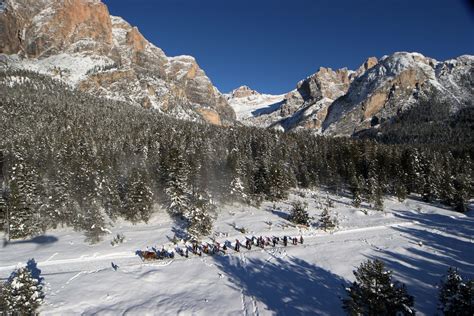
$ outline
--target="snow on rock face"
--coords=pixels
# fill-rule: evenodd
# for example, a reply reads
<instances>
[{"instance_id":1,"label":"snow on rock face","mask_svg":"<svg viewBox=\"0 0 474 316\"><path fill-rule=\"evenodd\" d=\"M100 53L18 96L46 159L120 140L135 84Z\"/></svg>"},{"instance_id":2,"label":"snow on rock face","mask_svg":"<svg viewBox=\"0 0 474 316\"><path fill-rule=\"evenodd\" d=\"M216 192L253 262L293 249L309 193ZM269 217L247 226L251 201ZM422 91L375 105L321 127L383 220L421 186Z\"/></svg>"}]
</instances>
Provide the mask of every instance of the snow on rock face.
<instances>
[{"instance_id":1,"label":"snow on rock face","mask_svg":"<svg viewBox=\"0 0 474 316\"><path fill-rule=\"evenodd\" d=\"M235 110L238 120L245 120L246 123L250 125L262 126L267 127L262 122L258 122L258 117L278 111L284 99L285 95L278 95L262 94L246 86L242 86L225 95L229 104Z\"/></svg>"},{"instance_id":2,"label":"snow on rock face","mask_svg":"<svg viewBox=\"0 0 474 316\"><path fill-rule=\"evenodd\" d=\"M297 83L297 89L286 94L281 101L274 105L265 104L260 95L247 87L242 87L233 91L227 98L237 113L239 119L246 124L264 127L273 127L285 130L310 129L317 133L348 136L371 127L371 122L374 117L387 122L393 117L418 104L421 97L428 98L436 94L441 95L452 106L449 110L453 113L471 103L474 98L474 56L466 55L444 62L440 62L418 53L398 52L388 56L383 56L380 60L371 56L355 71L344 69L334 70L322 67L316 73ZM267 111L254 111L265 107Z\"/></svg>"},{"instance_id":3,"label":"snow on rock face","mask_svg":"<svg viewBox=\"0 0 474 316\"><path fill-rule=\"evenodd\" d=\"M437 91L446 97L453 106L453 110L462 106L474 97L473 88L474 76L472 58L463 56L455 60L440 62L417 53L398 52L392 55L382 57L376 65L354 80L351 84L347 94L333 103L329 108L327 117L322 127L325 133L336 135L351 135L356 132L370 127L370 121L375 116L379 119L389 119L413 105L417 104L420 95L430 96Z\"/></svg>"},{"instance_id":4,"label":"snow on rock face","mask_svg":"<svg viewBox=\"0 0 474 316\"><path fill-rule=\"evenodd\" d=\"M220 124L230 124L235 118L235 113L192 57L186 56L168 58L163 51L145 39L138 29L119 17L110 16L107 8L100 0L5 0L7 9L0 16L0 29L7 31L0 33L0 54L9 55L3 66L33 70L56 77L84 91L107 97L126 101L145 107L155 108L180 118L205 121Z\"/></svg>"}]
</instances>

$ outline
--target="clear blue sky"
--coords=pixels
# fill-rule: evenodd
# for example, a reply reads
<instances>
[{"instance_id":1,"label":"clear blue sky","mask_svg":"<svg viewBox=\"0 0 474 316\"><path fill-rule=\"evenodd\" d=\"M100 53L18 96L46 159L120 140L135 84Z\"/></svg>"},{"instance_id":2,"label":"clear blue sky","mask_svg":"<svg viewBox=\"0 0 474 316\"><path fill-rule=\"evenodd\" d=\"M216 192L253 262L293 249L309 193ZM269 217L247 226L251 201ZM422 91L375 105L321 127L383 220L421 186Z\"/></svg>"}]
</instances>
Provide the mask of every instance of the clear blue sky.
<instances>
[{"instance_id":1,"label":"clear blue sky","mask_svg":"<svg viewBox=\"0 0 474 316\"><path fill-rule=\"evenodd\" d=\"M147 39L164 50L168 56L185 54L194 56L216 86L224 93L244 84L265 93L283 93L294 89L297 82L316 71L320 66L355 69L369 56L381 56L398 51L416 51L439 60L444 60L464 54L474 54L474 13L469 10L468 0L262 0L104 0L112 14L121 16L133 25L137 26Z\"/></svg>"}]
</instances>

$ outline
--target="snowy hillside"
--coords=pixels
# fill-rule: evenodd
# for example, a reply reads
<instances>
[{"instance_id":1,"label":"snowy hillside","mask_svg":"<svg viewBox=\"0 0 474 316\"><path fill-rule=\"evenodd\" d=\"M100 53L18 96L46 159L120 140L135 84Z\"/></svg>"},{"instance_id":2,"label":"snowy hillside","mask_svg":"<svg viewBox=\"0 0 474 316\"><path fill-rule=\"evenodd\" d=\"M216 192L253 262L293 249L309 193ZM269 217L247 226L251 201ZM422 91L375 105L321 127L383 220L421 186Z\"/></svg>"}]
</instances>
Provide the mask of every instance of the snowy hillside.
<instances>
[{"instance_id":1,"label":"snowy hillside","mask_svg":"<svg viewBox=\"0 0 474 316\"><path fill-rule=\"evenodd\" d=\"M225 255L180 257L143 263L136 254L136 250L153 247L170 249L174 247L170 241L181 230L173 228L167 213L161 210L148 224L133 225L119 222L111 229L113 234L97 245L83 243L84 236L69 229L57 229L44 236L22 241L13 242L0 249L0 278L6 279L15 267L34 257L46 283L46 301L40 311L45 315L97 314L218 315L299 315L304 314L343 315L339 296L344 296L343 285L353 280L352 271L365 259L381 258L394 273L394 278L405 283L410 294L415 297L415 308L420 315L433 315L436 311L438 282L449 266L459 267L461 273L472 278L474 274L473 240L474 222L472 211L466 215L438 208L413 199L400 203L392 199L385 200L386 212L377 212L364 205L357 209L351 206L351 200L342 196L328 196L335 203L329 212L339 220L339 227L333 232L324 232L314 225L307 229L296 227L286 220L291 201L302 200L308 202L310 214L316 223L327 196L325 192L293 191L289 201L278 203L265 202L258 208L237 205L220 207L218 219L214 227L214 236L218 242L244 240L246 236L303 236L304 244L260 248L244 249L239 253L229 249ZM124 234L125 242L111 247L112 235ZM239 232L244 227L246 234ZM115 271L111 265L119 266Z\"/></svg>"},{"instance_id":2,"label":"snowy hillside","mask_svg":"<svg viewBox=\"0 0 474 316\"><path fill-rule=\"evenodd\" d=\"M235 111L237 120L248 121L251 125L252 118L272 113L279 110L280 107L285 98L285 94L280 95L260 94L259 92L252 90L246 86L242 86L225 95L226 98L229 104Z\"/></svg>"}]
</instances>

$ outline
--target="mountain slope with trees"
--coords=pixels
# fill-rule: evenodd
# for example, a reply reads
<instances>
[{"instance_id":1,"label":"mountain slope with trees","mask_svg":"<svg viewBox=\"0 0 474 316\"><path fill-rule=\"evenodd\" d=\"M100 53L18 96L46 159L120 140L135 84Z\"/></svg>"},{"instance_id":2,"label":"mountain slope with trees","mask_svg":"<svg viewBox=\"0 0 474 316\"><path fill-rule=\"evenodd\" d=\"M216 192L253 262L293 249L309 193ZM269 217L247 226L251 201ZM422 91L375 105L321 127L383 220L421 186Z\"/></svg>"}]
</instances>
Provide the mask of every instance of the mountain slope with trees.
<instances>
[{"instance_id":1,"label":"mountain slope with trees","mask_svg":"<svg viewBox=\"0 0 474 316\"><path fill-rule=\"evenodd\" d=\"M377 203L384 194L391 194L403 199L408 193L418 193L427 201L439 200L461 211L466 210L468 199L473 196L473 172L470 151L458 148L405 145L384 145L369 141L359 141L346 138L315 137L309 132L288 133L247 127L228 128L173 119L156 111L131 106L126 103L93 97L42 75L23 71L9 71L0 74L0 92L3 97L0 104L0 150L2 158L3 192L1 217L4 222L9 209L19 219L10 222L10 236L17 238L36 234L40 231L63 224L85 231L92 242L106 231L106 222L121 217L134 221L147 221L156 203L170 209L179 218L197 207L192 202L197 201L202 205L228 200L226 196L256 204L263 199L276 200L286 197L290 187L326 187L332 190L349 189L357 202L360 198ZM210 207L199 207L200 212Z\"/></svg>"}]
</instances>

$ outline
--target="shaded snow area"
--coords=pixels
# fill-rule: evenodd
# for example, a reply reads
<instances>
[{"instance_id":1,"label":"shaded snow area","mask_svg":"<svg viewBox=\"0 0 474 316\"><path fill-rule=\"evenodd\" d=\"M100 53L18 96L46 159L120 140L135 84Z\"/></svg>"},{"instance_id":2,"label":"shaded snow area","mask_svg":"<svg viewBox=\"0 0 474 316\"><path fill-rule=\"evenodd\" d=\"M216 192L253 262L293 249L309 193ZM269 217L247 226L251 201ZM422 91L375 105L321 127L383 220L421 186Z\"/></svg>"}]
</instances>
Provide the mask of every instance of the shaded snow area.
<instances>
[{"instance_id":1,"label":"shaded snow area","mask_svg":"<svg viewBox=\"0 0 474 316\"><path fill-rule=\"evenodd\" d=\"M363 260L381 258L393 273L395 279L406 283L409 293L415 297L415 308L420 315L433 315L436 311L438 284L450 265L456 267L467 277L474 278L474 254L473 250L474 213L461 214L412 199L401 202L391 199L385 200L385 212L377 212L364 205L357 209L351 206L351 199L343 196L328 196L335 202L329 213L338 218L339 226L334 232L324 232L313 225L308 229L294 226L286 220L292 200L307 201L310 214L316 224L326 199L326 193L317 191L295 191L287 201L276 203L266 202L259 208L237 205L220 207L214 230L216 240L223 243L226 239L234 243L237 238L244 242L246 236L304 236L304 244L259 248L243 249L239 252L228 249L226 254L196 256L191 253L188 259L177 254L174 259L142 262L135 252L146 247L172 248L171 238L182 231L174 226L164 211L158 211L149 224L133 225L121 222L110 228L113 233L94 246L84 243L84 236L67 228L50 231L47 235L24 241L16 241L0 249L0 278L5 279L17 265L34 257L45 280L46 300L40 311L45 315L100 314L213 315L342 315L340 297L344 295L343 285L354 280L352 272ZM125 241L115 246L110 245L113 238L118 233L125 235ZM246 234L239 232L244 227Z\"/></svg>"}]
</instances>

